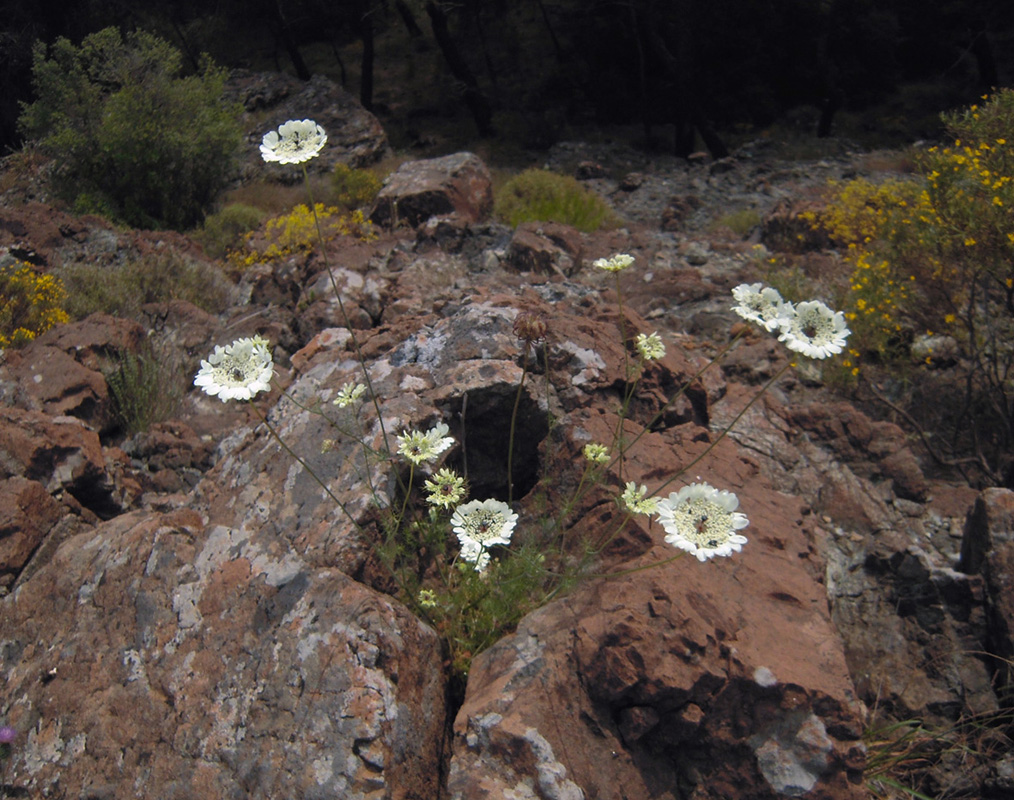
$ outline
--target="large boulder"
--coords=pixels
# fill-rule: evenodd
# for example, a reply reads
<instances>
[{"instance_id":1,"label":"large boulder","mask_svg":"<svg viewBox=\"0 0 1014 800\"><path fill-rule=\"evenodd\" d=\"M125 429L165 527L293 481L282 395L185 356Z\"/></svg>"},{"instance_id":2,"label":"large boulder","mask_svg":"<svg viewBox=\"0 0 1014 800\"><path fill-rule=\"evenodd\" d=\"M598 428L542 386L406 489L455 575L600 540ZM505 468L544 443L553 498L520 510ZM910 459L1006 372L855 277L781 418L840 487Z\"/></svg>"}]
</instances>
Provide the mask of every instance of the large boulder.
<instances>
[{"instance_id":1,"label":"large boulder","mask_svg":"<svg viewBox=\"0 0 1014 800\"><path fill-rule=\"evenodd\" d=\"M434 216L455 214L459 220L468 223L482 222L488 218L493 209L493 194L491 177L487 167L477 155L463 152L428 160L405 162L387 179L376 200L370 218L377 224L391 226L405 223L414 227Z\"/></svg>"}]
</instances>

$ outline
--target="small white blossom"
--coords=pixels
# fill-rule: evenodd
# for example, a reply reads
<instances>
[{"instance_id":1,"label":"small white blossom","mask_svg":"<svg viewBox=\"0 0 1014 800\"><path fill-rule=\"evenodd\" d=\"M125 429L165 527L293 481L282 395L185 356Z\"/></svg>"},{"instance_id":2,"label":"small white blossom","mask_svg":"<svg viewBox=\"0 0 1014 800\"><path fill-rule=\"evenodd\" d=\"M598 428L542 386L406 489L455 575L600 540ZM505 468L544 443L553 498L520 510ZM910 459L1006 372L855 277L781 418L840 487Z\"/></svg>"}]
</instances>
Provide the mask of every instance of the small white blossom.
<instances>
[{"instance_id":1,"label":"small white blossom","mask_svg":"<svg viewBox=\"0 0 1014 800\"><path fill-rule=\"evenodd\" d=\"M744 319L757 324L769 331L774 331L778 329L788 313L791 313L791 305L786 303L776 289L769 287L765 287L761 283L741 284L732 290L733 297L738 303L731 309Z\"/></svg>"},{"instance_id":2,"label":"small white blossom","mask_svg":"<svg viewBox=\"0 0 1014 800\"><path fill-rule=\"evenodd\" d=\"M193 383L209 395L218 396L221 401L250 399L261 391L268 391L274 370L271 353L267 341L259 337L240 339L225 347L217 346L207 360L203 360Z\"/></svg>"},{"instance_id":3,"label":"small white blossom","mask_svg":"<svg viewBox=\"0 0 1014 800\"><path fill-rule=\"evenodd\" d=\"M351 405L360 399L366 390L366 386L362 384L356 384L352 382L347 382L341 388L337 396L332 402L340 408L345 408Z\"/></svg>"},{"instance_id":4,"label":"small white blossom","mask_svg":"<svg viewBox=\"0 0 1014 800\"><path fill-rule=\"evenodd\" d=\"M420 589L418 593L418 601L420 606L424 608L435 608L438 604L436 593L432 590L428 589Z\"/></svg>"},{"instance_id":5,"label":"small white blossom","mask_svg":"<svg viewBox=\"0 0 1014 800\"><path fill-rule=\"evenodd\" d=\"M427 502L434 506L448 508L459 503L465 494L464 479L449 469L441 469L434 475L432 480L426 480L423 485L429 493Z\"/></svg>"},{"instance_id":6,"label":"small white blossom","mask_svg":"<svg viewBox=\"0 0 1014 800\"><path fill-rule=\"evenodd\" d=\"M317 156L327 142L327 137L322 127L312 120L290 120L282 124L277 131L273 130L264 135L260 149L262 157L266 162L276 162L282 164L300 164Z\"/></svg>"},{"instance_id":7,"label":"small white blossom","mask_svg":"<svg viewBox=\"0 0 1014 800\"><path fill-rule=\"evenodd\" d=\"M659 502L657 498L651 497L646 497L648 489L645 485L638 486L633 482L628 482L621 496L621 500L630 512L636 514L652 514L657 512Z\"/></svg>"},{"instance_id":8,"label":"small white blossom","mask_svg":"<svg viewBox=\"0 0 1014 800\"><path fill-rule=\"evenodd\" d=\"M593 463L600 464L605 463L609 461L609 449L604 445L596 443L589 443L584 446L583 451L584 457L589 461Z\"/></svg>"},{"instance_id":9,"label":"small white blossom","mask_svg":"<svg viewBox=\"0 0 1014 800\"><path fill-rule=\"evenodd\" d=\"M593 266L611 272L618 272L623 270L630 266L635 260L632 256L625 254L616 254L608 259L601 258L593 262Z\"/></svg>"},{"instance_id":10,"label":"small white blossom","mask_svg":"<svg viewBox=\"0 0 1014 800\"><path fill-rule=\"evenodd\" d=\"M647 335L640 333L635 339L635 347L642 358L647 361L657 360L663 357L666 351L665 346L661 338L657 332Z\"/></svg>"},{"instance_id":11,"label":"small white blossom","mask_svg":"<svg viewBox=\"0 0 1014 800\"><path fill-rule=\"evenodd\" d=\"M746 515L736 511L739 499L733 493L715 488L706 483L694 483L670 494L658 503L658 520L666 531L665 542L696 556L702 562L715 556L729 556L734 552L738 552L747 541L746 537L736 533L750 524Z\"/></svg>"},{"instance_id":12,"label":"small white blossom","mask_svg":"<svg viewBox=\"0 0 1014 800\"><path fill-rule=\"evenodd\" d=\"M850 332L846 325L843 313L834 311L819 301L806 301L798 304L790 315L784 318L780 323L781 333L778 340L784 342L789 349L811 358L822 359L842 351Z\"/></svg>"},{"instance_id":13,"label":"small white blossom","mask_svg":"<svg viewBox=\"0 0 1014 800\"><path fill-rule=\"evenodd\" d=\"M425 433L418 431L412 431L398 437L399 452L416 465L434 460L454 444L454 438L445 436L448 431L448 426L444 423L439 423Z\"/></svg>"}]
</instances>

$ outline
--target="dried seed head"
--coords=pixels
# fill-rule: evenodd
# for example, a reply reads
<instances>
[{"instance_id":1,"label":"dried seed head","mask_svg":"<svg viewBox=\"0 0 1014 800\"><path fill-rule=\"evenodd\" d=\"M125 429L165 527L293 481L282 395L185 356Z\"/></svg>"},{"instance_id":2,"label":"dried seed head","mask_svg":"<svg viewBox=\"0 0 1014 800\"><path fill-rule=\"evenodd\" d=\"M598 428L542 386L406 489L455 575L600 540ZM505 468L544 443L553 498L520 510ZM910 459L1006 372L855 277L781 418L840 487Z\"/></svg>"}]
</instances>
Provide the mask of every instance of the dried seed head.
<instances>
[{"instance_id":1,"label":"dried seed head","mask_svg":"<svg viewBox=\"0 0 1014 800\"><path fill-rule=\"evenodd\" d=\"M519 313L515 319L513 325L514 334L523 341L529 344L537 343L545 339L548 327L544 316L535 312L525 311Z\"/></svg>"}]
</instances>

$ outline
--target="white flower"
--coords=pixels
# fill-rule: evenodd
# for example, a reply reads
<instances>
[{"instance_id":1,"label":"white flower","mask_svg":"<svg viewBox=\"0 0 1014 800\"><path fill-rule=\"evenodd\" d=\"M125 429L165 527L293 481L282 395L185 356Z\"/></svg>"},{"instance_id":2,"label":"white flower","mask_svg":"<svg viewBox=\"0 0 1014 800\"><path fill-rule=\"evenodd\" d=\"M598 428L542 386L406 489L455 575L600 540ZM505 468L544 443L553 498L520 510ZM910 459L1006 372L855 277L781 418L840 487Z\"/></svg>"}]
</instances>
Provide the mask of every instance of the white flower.
<instances>
[{"instance_id":1,"label":"white flower","mask_svg":"<svg viewBox=\"0 0 1014 800\"><path fill-rule=\"evenodd\" d=\"M625 254L616 254L608 259L598 259L592 263L597 268L612 272L619 272L631 265L636 260L632 256Z\"/></svg>"},{"instance_id":2,"label":"white flower","mask_svg":"<svg viewBox=\"0 0 1014 800\"><path fill-rule=\"evenodd\" d=\"M628 482L623 493L621 495L621 500L631 513L638 514L651 514L657 512L659 502L657 498L645 496L648 490L646 486L642 485L638 488L634 482Z\"/></svg>"},{"instance_id":3,"label":"white flower","mask_svg":"<svg viewBox=\"0 0 1014 800\"><path fill-rule=\"evenodd\" d=\"M584 457L589 461L596 464L601 464L609 461L609 449L604 445L597 443L589 443L584 446L583 451Z\"/></svg>"},{"instance_id":4,"label":"white flower","mask_svg":"<svg viewBox=\"0 0 1014 800\"><path fill-rule=\"evenodd\" d=\"M465 493L464 484L464 479L449 469L441 469L433 477L433 481L426 480L423 485L429 493L426 501L434 506L448 508L459 503Z\"/></svg>"},{"instance_id":5,"label":"white flower","mask_svg":"<svg viewBox=\"0 0 1014 800\"><path fill-rule=\"evenodd\" d=\"M657 332L647 335L640 333L635 339L635 346L642 358L647 361L656 360L662 358L665 354L665 346Z\"/></svg>"},{"instance_id":6,"label":"white flower","mask_svg":"<svg viewBox=\"0 0 1014 800\"><path fill-rule=\"evenodd\" d=\"M451 518L451 524L461 546L461 558L465 561L476 564L476 571L483 571L490 560L486 549L495 544L508 545L518 517L505 502L492 499L482 501L474 500L458 507Z\"/></svg>"},{"instance_id":7,"label":"white flower","mask_svg":"<svg viewBox=\"0 0 1014 800\"><path fill-rule=\"evenodd\" d=\"M783 341L789 349L811 358L823 359L833 354L840 353L846 344L846 340L850 332L846 325L843 313L833 311L820 301L805 301L797 305L792 313L782 320L779 341Z\"/></svg>"},{"instance_id":8,"label":"white flower","mask_svg":"<svg viewBox=\"0 0 1014 800\"><path fill-rule=\"evenodd\" d=\"M442 453L454 444L454 438L445 436L448 431L448 426L444 423L439 423L427 432L413 431L398 437L399 452L416 465L434 460Z\"/></svg>"},{"instance_id":9,"label":"white flower","mask_svg":"<svg viewBox=\"0 0 1014 800\"><path fill-rule=\"evenodd\" d=\"M322 127L312 120L290 120L282 124L277 131L273 130L264 135L260 149L264 161L285 164L300 164L317 156L327 141L327 137Z\"/></svg>"},{"instance_id":10,"label":"white flower","mask_svg":"<svg viewBox=\"0 0 1014 800\"><path fill-rule=\"evenodd\" d=\"M347 382L340 389L338 395L332 402L340 408L344 408L356 402L366 391L366 386L362 384L355 384L351 382Z\"/></svg>"},{"instance_id":11,"label":"white flower","mask_svg":"<svg viewBox=\"0 0 1014 800\"><path fill-rule=\"evenodd\" d=\"M782 322L791 311L791 305L785 303L778 291L771 287L765 287L760 283L742 284L732 289L732 294L738 305L733 306L732 310L745 319L761 326L770 331L774 331L780 327Z\"/></svg>"},{"instance_id":12,"label":"white flower","mask_svg":"<svg viewBox=\"0 0 1014 800\"><path fill-rule=\"evenodd\" d=\"M438 606L438 601L435 591L428 589L420 589L418 593L418 601L420 606L424 608L434 608Z\"/></svg>"},{"instance_id":13,"label":"white flower","mask_svg":"<svg viewBox=\"0 0 1014 800\"><path fill-rule=\"evenodd\" d=\"M747 541L746 537L735 533L750 524L745 514L736 511L739 499L733 493L715 488L706 483L693 483L661 500L658 505L658 520L666 531L665 542L696 556L702 562L714 556L727 556L739 551Z\"/></svg>"},{"instance_id":14,"label":"white flower","mask_svg":"<svg viewBox=\"0 0 1014 800\"><path fill-rule=\"evenodd\" d=\"M198 386L208 395L217 396L224 402L234 399L241 400L250 399L261 391L268 391L273 373L272 357L266 340L259 337L240 339L224 347L218 345L208 359L201 361L201 368L194 379L194 385Z\"/></svg>"}]
</instances>

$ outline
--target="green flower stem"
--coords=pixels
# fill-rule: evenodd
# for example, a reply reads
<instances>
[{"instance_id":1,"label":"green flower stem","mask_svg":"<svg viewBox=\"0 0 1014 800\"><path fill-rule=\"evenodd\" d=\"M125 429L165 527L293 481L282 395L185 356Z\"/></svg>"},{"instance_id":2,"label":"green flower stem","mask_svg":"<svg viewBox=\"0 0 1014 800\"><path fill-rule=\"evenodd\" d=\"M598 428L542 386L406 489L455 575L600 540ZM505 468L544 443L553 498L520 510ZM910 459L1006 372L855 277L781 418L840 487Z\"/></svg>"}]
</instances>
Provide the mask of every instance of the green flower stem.
<instances>
[{"instance_id":1,"label":"green flower stem","mask_svg":"<svg viewBox=\"0 0 1014 800\"><path fill-rule=\"evenodd\" d=\"M396 530L400 529L405 517L409 498L413 484L415 463L410 460L410 472L409 477L405 491L402 506L396 521L395 519Z\"/></svg>"},{"instance_id":2,"label":"green flower stem","mask_svg":"<svg viewBox=\"0 0 1014 800\"><path fill-rule=\"evenodd\" d=\"M517 416L524 384L528 371L528 357L530 350L530 342L526 340L522 356L522 365L523 373L516 394L511 416L509 434L507 468L508 492L508 505L513 501L513 476L512 472L513 460L513 454Z\"/></svg>"},{"instance_id":3,"label":"green flower stem","mask_svg":"<svg viewBox=\"0 0 1014 800\"><path fill-rule=\"evenodd\" d=\"M318 403L317 407L310 407L297 400L294 395L286 391L278 384L276 380L272 379L272 384L279 389L281 394L298 408L308 413L315 414L326 420L328 424L347 436L352 435L340 426L330 417L323 410ZM366 479L373 497L377 497L377 489L373 482L370 467L370 456L378 456L377 452L366 444L365 433L358 439L363 451L366 468Z\"/></svg>"},{"instance_id":4,"label":"green flower stem","mask_svg":"<svg viewBox=\"0 0 1014 800\"><path fill-rule=\"evenodd\" d=\"M345 308L339 288L330 265L322 232L305 163L302 163L302 169L317 233L321 248L322 257L345 324L350 334L350 338L364 374L365 381L374 406L384 442L385 450L390 453L391 449L376 393L374 392L371 380L359 342Z\"/></svg>"},{"instance_id":5,"label":"green flower stem","mask_svg":"<svg viewBox=\"0 0 1014 800\"><path fill-rule=\"evenodd\" d=\"M282 448L298 463L307 471L322 488L354 525L358 533L365 536L364 530L345 505L331 490L307 462L292 449L280 436L272 424L268 421L266 416L251 398L247 401L254 410L267 429Z\"/></svg>"},{"instance_id":6,"label":"green flower stem","mask_svg":"<svg viewBox=\"0 0 1014 800\"><path fill-rule=\"evenodd\" d=\"M674 394L629 444L624 450L628 450L636 444L662 418L664 414L679 398L683 396L694 383L709 369L724 358L745 334L745 330L738 334L712 359L700 369ZM622 457L622 453L611 461L608 468L612 468Z\"/></svg>"},{"instance_id":7,"label":"green flower stem","mask_svg":"<svg viewBox=\"0 0 1014 800\"><path fill-rule=\"evenodd\" d=\"M621 339L621 346L624 362L623 374L625 387L630 378L629 369L629 360L627 350L627 337L622 295L619 276L620 272L614 272ZM618 454L616 459L618 476L622 483L623 477L623 454L625 449L623 445L623 423L628 407L630 394L628 393L621 408L614 439Z\"/></svg>"},{"instance_id":8,"label":"green flower stem","mask_svg":"<svg viewBox=\"0 0 1014 800\"><path fill-rule=\"evenodd\" d=\"M710 442L707 448L658 487L652 493L653 497L674 481L692 468L710 453L717 445L737 424L744 415L765 393L776 381L780 379L789 368L794 366L794 362L789 361L757 392L729 424L719 434L714 441Z\"/></svg>"}]
</instances>

